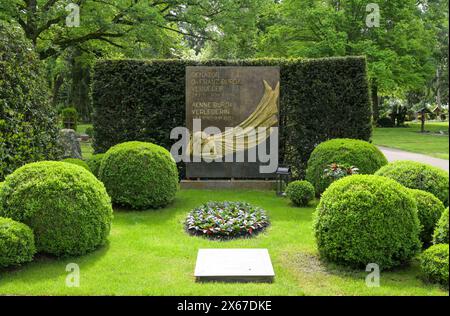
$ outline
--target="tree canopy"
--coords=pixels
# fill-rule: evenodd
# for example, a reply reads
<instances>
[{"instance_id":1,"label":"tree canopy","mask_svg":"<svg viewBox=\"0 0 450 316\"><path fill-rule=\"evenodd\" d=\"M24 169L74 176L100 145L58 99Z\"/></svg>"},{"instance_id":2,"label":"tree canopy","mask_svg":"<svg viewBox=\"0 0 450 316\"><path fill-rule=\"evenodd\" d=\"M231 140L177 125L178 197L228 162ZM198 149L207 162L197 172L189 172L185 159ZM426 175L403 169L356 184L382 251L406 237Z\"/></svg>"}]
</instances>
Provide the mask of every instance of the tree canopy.
<instances>
[{"instance_id":1,"label":"tree canopy","mask_svg":"<svg viewBox=\"0 0 450 316\"><path fill-rule=\"evenodd\" d=\"M47 62L50 82L54 92L54 105L63 99L89 112L88 88L89 84L89 67L95 59L109 57L148 58L219 58L236 59L263 57L320 57L354 55L363 55L367 57L375 111L378 104L378 95L403 99L408 103L435 103L439 106L448 103L448 0L380 0L374 3L370 0L90 0L0 0L0 19L21 27L25 35L41 58ZM67 6L71 4L79 8L80 22L78 27L71 27L65 21L71 13Z\"/></svg>"}]
</instances>

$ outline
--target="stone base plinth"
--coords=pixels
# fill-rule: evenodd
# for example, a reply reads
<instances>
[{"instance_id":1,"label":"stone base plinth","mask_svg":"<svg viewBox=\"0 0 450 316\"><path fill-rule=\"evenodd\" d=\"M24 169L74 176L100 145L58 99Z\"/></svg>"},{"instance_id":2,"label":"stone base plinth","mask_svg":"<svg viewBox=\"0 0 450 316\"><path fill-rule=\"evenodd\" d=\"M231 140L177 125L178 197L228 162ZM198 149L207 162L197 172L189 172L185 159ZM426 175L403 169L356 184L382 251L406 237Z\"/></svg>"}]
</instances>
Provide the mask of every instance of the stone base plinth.
<instances>
[{"instance_id":1,"label":"stone base plinth","mask_svg":"<svg viewBox=\"0 0 450 316\"><path fill-rule=\"evenodd\" d=\"M221 180L209 179L211 180L181 180L180 185L181 189L206 189L204 190L213 189L242 189L265 190L276 190L276 180Z\"/></svg>"}]
</instances>

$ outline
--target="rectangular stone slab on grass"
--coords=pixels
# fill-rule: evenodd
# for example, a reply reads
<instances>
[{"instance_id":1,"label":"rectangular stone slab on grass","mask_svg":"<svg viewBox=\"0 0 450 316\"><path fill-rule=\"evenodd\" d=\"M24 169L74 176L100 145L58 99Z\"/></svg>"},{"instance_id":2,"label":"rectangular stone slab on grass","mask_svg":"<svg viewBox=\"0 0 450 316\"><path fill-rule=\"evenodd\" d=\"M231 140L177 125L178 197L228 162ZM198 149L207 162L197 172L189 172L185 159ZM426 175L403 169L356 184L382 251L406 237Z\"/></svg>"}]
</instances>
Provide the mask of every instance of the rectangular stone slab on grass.
<instances>
[{"instance_id":1,"label":"rectangular stone slab on grass","mask_svg":"<svg viewBox=\"0 0 450 316\"><path fill-rule=\"evenodd\" d=\"M198 282L214 281L225 282L273 282L274 272L269 254L267 249L199 249L197 259L194 276Z\"/></svg>"}]
</instances>

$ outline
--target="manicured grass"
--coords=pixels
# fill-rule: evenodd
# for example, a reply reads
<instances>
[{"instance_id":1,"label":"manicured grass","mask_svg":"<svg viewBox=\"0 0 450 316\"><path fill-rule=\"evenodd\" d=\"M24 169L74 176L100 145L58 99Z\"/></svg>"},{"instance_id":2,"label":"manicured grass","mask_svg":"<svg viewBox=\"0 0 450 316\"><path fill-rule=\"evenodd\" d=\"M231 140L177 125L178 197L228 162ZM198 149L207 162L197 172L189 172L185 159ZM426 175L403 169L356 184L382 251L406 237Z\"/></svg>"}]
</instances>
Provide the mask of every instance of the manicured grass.
<instances>
[{"instance_id":1,"label":"manicured grass","mask_svg":"<svg viewBox=\"0 0 450 316\"><path fill-rule=\"evenodd\" d=\"M274 192L183 190L178 193L175 203L164 209L141 211L116 210L113 226L108 245L91 254L79 258L57 259L39 257L33 262L21 268L0 271L0 294L13 295L19 294L32 295L448 295L448 292L435 285L426 284L420 279L417 261L410 266L381 274L381 287L372 289L365 285L366 272L362 269L357 271L325 264L319 261L311 228L314 204L307 208L297 208L292 206L287 199L276 197ZM229 241L214 241L188 235L184 230L183 222L190 209L209 200L243 200L264 208L271 218L271 227L254 238ZM276 274L275 282L271 284L196 283L193 274L198 248L268 248ZM80 288L70 288L65 285L66 265L73 262L80 266Z\"/></svg>"},{"instance_id":2,"label":"manicured grass","mask_svg":"<svg viewBox=\"0 0 450 316\"><path fill-rule=\"evenodd\" d=\"M87 142L83 141L80 143L82 154L83 159L87 159L91 157L93 153L92 143L89 141ZM78 124L77 127L77 132L80 133L84 134L86 130L88 127L92 127L92 124Z\"/></svg>"},{"instance_id":3,"label":"manicured grass","mask_svg":"<svg viewBox=\"0 0 450 316\"><path fill-rule=\"evenodd\" d=\"M92 127L94 125L92 124L78 124L77 127L77 132L83 134L85 134L88 127Z\"/></svg>"},{"instance_id":4,"label":"manicured grass","mask_svg":"<svg viewBox=\"0 0 450 316\"><path fill-rule=\"evenodd\" d=\"M80 141L81 150L83 159L87 159L91 157L93 153L92 143L90 141L84 142L86 141L82 141L81 143Z\"/></svg>"},{"instance_id":5,"label":"manicured grass","mask_svg":"<svg viewBox=\"0 0 450 316\"><path fill-rule=\"evenodd\" d=\"M377 145L399 149L412 152L419 153L444 159L449 159L449 139L448 135L438 135L430 133L420 133L420 123L408 123L408 127L400 128L375 128L373 134L373 143ZM440 131L448 131L448 122L426 122L425 129L430 132L437 133Z\"/></svg>"}]
</instances>

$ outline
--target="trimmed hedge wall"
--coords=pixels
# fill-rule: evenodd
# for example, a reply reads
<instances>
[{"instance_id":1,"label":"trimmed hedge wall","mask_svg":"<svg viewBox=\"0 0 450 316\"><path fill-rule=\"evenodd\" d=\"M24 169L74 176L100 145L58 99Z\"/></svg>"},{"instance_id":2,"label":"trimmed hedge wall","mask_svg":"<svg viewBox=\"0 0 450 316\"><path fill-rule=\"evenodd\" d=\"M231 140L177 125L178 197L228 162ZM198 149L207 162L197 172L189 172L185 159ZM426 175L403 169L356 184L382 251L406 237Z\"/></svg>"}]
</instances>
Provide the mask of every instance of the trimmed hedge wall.
<instances>
[{"instance_id":1,"label":"trimmed hedge wall","mask_svg":"<svg viewBox=\"0 0 450 316\"><path fill-rule=\"evenodd\" d=\"M292 166L296 177L303 177L309 155L319 143L332 138L353 138L367 140L371 138L372 124L371 117L372 113L368 85L365 59L361 57L342 57L334 58L303 60L265 59L232 61L214 60L203 62L180 60L108 60L98 62L94 69L93 83L94 123L94 148L96 153L103 153L116 144L127 141L135 140L155 143L169 149L174 142L169 136L172 129L177 126L185 126L185 67L198 65L207 66L279 66L281 79L280 114L280 163L288 163Z\"/></svg>"}]
</instances>

